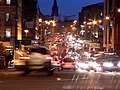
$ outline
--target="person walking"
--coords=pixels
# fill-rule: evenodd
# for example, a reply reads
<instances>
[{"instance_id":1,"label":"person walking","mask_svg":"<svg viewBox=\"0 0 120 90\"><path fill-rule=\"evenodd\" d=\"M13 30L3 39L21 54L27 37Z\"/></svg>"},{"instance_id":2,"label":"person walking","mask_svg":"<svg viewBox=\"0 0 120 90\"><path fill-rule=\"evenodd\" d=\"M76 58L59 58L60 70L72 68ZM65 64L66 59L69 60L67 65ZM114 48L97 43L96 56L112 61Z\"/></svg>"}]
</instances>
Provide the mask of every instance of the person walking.
<instances>
[{"instance_id":1,"label":"person walking","mask_svg":"<svg viewBox=\"0 0 120 90\"><path fill-rule=\"evenodd\" d=\"M7 50L5 56L5 65L6 68L7 70L8 66L10 59L10 54Z\"/></svg>"}]
</instances>

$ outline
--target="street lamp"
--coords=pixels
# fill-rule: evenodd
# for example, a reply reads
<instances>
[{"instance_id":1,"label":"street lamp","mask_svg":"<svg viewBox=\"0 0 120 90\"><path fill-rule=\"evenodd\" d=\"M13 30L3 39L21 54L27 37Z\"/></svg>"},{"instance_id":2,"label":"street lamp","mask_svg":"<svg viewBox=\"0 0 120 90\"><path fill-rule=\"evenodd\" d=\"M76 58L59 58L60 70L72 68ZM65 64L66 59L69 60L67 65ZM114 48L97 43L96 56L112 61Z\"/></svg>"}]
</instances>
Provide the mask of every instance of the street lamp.
<instances>
[{"instance_id":1,"label":"street lamp","mask_svg":"<svg viewBox=\"0 0 120 90\"><path fill-rule=\"evenodd\" d=\"M111 18L108 16L106 16L105 19L108 20Z\"/></svg>"},{"instance_id":2,"label":"street lamp","mask_svg":"<svg viewBox=\"0 0 120 90\"><path fill-rule=\"evenodd\" d=\"M17 40L18 34L17 36L18 32L17 29L18 31L18 17L16 15L14 19L15 24L14 37L14 42L15 40L14 47L14 51L17 47L18 48Z\"/></svg>"},{"instance_id":3,"label":"street lamp","mask_svg":"<svg viewBox=\"0 0 120 90\"><path fill-rule=\"evenodd\" d=\"M44 26L44 22L41 17L40 19L39 17L39 24L41 32L41 40L43 45L45 41L45 35Z\"/></svg>"},{"instance_id":4,"label":"street lamp","mask_svg":"<svg viewBox=\"0 0 120 90\"><path fill-rule=\"evenodd\" d=\"M120 12L120 8L116 11Z\"/></svg>"},{"instance_id":5,"label":"street lamp","mask_svg":"<svg viewBox=\"0 0 120 90\"><path fill-rule=\"evenodd\" d=\"M24 31L26 35L26 39L27 39L27 35L29 31L30 30L24 30Z\"/></svg>"},{"instance_id":6,"label":"street lamp","mask_svg":"<svg viewBox=\"0 0 120 90\"><path fill-rule=\"evenodd\" d=\"M50 23L52 23L52 28L53 26L52 33L53 35L55 31L55 27L56 25L55 20L51 20Z\"/></svg>"},{"instance_id":7,"label":"street lamp","mask_svg":"<svg viewBox=\"0 0 120 90\"><path fill-rule=\"evenodd\" d=\"M110 17L108 16L105 17L106 23L106 35L107 35L106 39L107 37L106 42L106 50L108 53L109 49L109 32L110 34L109 29L109 23Z\"/></svg>"}]
</instances>

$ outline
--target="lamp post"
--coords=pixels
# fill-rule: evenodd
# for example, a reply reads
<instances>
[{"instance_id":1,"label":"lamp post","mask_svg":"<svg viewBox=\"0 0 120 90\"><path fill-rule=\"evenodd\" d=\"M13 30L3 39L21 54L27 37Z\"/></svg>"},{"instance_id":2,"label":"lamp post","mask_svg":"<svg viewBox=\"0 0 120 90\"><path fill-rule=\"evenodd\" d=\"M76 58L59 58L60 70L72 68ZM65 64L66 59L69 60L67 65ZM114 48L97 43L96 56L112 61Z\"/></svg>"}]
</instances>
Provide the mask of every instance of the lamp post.
<instances>
[{"instance_id":1,"label":"lamp post","mask_svg":"<svg viewBox=\"0 0 120 90\"><path fill-rule=\"evenodd\" d=\"M39 20L39 24L41 32L41 40L43 45L45 41L45 38L44 33L45 35L44 27L44 23L41 17Z\"/></svg>"},{"instance_id":2,"label":"lamp post","mask_svg":"<svg viewBox=\"0 0 120 90\"><path fill-rule=\"evenodd\" d=\"M108 53L109 49L109 21L110 17L108 16L105 17L106 23L106 29L105 27L106 31L106 50Z\"/></svg>"},{"instance_id":3,"label":"lamp post","mask_svg":"<svg viewBox=\"0 0 120 90\"><path fill-rule=\"evenodd\" d=\"M18 20L17 15L14 19L15 24L14 37L14 43L15 41L13 48L14 46L14 51L17 47L18 49L17 39L17 35L18 23L17 25Z\"/></svg>"},{"instance_id":4,"label":"lamp post","mask_svg":"<svg viewBox=\"0 0 120 90\"><path fill-rule=\"evenodd\" d=\"M53 26L52 30L52 34L56 33L55 32L55 27L56 25L55 20L51 20L50 23L52 23L52 28Z\"/></svg>"}]
</instances>

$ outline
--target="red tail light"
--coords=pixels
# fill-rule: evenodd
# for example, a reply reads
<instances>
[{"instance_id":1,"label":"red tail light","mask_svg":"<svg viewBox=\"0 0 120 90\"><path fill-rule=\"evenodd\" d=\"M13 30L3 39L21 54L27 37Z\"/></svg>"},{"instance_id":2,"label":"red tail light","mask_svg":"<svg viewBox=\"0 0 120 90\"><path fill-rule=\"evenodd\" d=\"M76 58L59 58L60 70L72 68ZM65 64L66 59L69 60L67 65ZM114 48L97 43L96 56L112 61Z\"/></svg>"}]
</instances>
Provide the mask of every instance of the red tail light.
<instances>
[{"instance_id":1,"label":"red tail light","mask_svg":"<svg viewBox=\"0 0 120 90\"><path fill-rule=\"evenodd\" d=\"M65 64L64 60L63 62L62 60L62 64Z\"/></svg>"},{"instance_id":2,"label":"red tail light","mask_svg":"<svg viewBox=\"0 0 120 90\"><path fill-rule=\"evenodd\" d=\"M62 59L61 55L59 58L60 59Z\"/></svg>"},{"instance_id":3,"label":"red tail light","mask_svg":"<svg viewBox=\"0 0 120 90\"><path fill-rule=\"evenodd\" d=\"M54 58L50 57L46 57L46 62L52 62L50 61Z\"/></svg>"},{"instance_id":4,"label":"red tail light","mask_svg":"<svg viewBox=\"0 0 120 90\"><path fill-rule=\"evenodd\" d=\"M57 54L58 54L58 51L54 52Z\"/></svg>"},{"instance_id":5,"label":"red tail light","mask_svg":"<svg viewBox=\"0 0 120 90\"><path fill-rule=\"evenodd\" d=\"M13 62L15 61L11 61L11 64L15 63Z\"/></svg>"},{"instance_id":6,"label":"red tail light","mask_svg":"<svg viewBox=\"0 0 120 90\"><path fill-rule=\"evenodd\" d=\"M75 65L77 63L75 61L71 64Z\"/></svg>"}]
</instances>

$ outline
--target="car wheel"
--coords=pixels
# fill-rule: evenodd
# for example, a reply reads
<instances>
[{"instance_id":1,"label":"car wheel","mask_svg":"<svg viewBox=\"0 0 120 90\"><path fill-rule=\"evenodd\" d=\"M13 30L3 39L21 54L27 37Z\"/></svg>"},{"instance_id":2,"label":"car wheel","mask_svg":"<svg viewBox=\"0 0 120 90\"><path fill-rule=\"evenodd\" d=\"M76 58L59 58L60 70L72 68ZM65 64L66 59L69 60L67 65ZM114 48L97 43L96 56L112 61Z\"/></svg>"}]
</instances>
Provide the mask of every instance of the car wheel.
<instances>
[{"instance_id":1,"label":"car wheel","mask_svg":"<svg viewBox=\"0 0 120 90\"><path fill-rule=\"evenodd\" d=\"M25 70L24 73L24 75L26 75L32 72L29 70Z\"/></svg>"}]
</instances>

